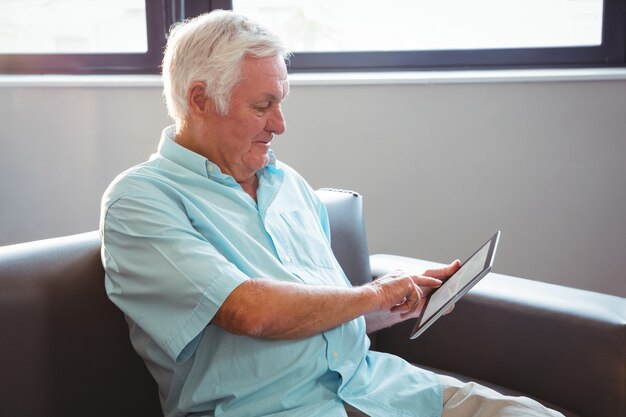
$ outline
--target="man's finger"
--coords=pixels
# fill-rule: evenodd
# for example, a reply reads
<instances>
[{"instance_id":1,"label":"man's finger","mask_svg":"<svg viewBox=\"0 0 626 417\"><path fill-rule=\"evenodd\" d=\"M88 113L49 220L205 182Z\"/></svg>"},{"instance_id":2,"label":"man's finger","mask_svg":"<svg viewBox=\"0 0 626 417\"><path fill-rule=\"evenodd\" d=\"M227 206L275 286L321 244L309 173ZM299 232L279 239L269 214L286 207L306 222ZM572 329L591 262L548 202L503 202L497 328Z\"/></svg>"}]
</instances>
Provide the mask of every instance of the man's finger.
<instances>
[{"instance_id":1,"label":"man's finger","mask_svg":"<svg viewBox=\"0 0 626 417\"><path fill-rule=\"evenodd\" d=\"M458 259L446 266L439 268L434 269L430 269L424 272L423 275L439 279L446 279L453 275L460 267L462 263Z\"/></svg>"},{"instance_id":2,"label":"man's finger","mask_svg":"<svg viewBox=\"0 0 626 417\"><path fill-rule=\"evenodd\" d=\"M402 315L407 315L411 313L416 310L418 306L421 302L423 298L423 294L421 289L419 286L415 286L411 292L406 297L402 303L391 308L390 311L393 313L402 313Z\"/></svg>"},{"instance_id":3,"label":"man's finger","mask_svg":"<svg viewBox=\"0 0 626 417\"><path fill-rule=\"evenodd\" d=\"M426 276L414 275L416 276L412 276L413 280L414 281L416 285L426 287L434 287L434 288L438 287L442 285L442 281L440 279L434 278L430 276Z\"/></svg>"}]
</instances>

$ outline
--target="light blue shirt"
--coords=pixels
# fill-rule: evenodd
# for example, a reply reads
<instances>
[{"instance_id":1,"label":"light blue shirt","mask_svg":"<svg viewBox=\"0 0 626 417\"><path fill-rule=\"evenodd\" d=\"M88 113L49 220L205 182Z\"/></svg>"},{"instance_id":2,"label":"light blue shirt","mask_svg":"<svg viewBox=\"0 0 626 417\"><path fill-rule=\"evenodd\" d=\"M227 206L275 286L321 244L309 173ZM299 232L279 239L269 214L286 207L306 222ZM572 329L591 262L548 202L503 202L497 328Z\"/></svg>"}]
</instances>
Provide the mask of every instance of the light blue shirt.
<instances>
[{"instance_id":1,"label":"light blue shirt","mask_svg":"<svg viewBox=\"0 0 626 417\"><path fill-rule=\"evenodd\" d=\"M106 273L105 285L109 298L126 314L132 343L158 384L161 403L166 417L193 415L210 416L347 416L343 404L348 403L372 416L441 416L442 390L436 375L419 369L392 355L370 351L363 317L331 330L303 339L278 341L237 336L209 323L231 291L246 280L262 277L311 285L350 286L331 250L328 220L324 206L301 176L271 155L270 164L257 173L260 181L257 203L229 176L222 173L217 165L172 141L174 128L168 127L163 133L158 150L149 160L123 173L115 179L104 195L101 221L102 257Z\"/></svg>"}]
</instances>

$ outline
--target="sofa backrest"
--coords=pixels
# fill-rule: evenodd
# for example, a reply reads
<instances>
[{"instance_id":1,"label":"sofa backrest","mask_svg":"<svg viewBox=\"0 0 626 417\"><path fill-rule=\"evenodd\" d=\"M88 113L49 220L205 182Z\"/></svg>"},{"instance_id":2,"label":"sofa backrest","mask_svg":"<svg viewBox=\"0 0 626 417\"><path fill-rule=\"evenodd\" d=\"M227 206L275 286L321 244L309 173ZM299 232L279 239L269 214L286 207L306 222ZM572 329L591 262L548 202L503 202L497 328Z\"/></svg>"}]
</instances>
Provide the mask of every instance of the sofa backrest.
<instances>
[{"instance_id":1,"label":"sofa backrest","mask_svg":"<svg viewBox=\"0 0 626 417\"><path fill-rule=\"evenodd\" d=\"M0 248L0 332L3 340L0 344L0 365L5 380L0 393L0 416L73 416L78 415L101 416L161 416L156 384L130 345L127 327L122 314L106 297L99 251L100 243L97 232L83 234Z\"/></svg>"},{"instance_id":2,"label":"sofa backrest","mask_svg":"<svg viewBox=\"0 0 626 417\"><path fill-rule=\"evenodd\" d=\"M351 283L356 286L370 282L372 278L363 211L363 197L354 191L321 188L316 193L325 204L329 217L331 233L331 244L333 252Z\"/></svg>"},{"instance_id":3,"label":"sofa backrest","mask_svg":"<svg viewBox=\"0 0 626 417\"><path fill-rule=\"evenodd\" d=\"M79 415L94 417L132 417L161 415L157 386L131 345L123 315L107 298L104 288L104 273L100 259L100 242L96 231L82 234L4 247L0 248L0 367L4 378L0 394L0 416L41 417L65 417ZM358 285L371 279L362 213L362 198L355 193L321 190L317 192L327 205L330 218L333 249L349 278Z\"/></svg>"}]
</instances>

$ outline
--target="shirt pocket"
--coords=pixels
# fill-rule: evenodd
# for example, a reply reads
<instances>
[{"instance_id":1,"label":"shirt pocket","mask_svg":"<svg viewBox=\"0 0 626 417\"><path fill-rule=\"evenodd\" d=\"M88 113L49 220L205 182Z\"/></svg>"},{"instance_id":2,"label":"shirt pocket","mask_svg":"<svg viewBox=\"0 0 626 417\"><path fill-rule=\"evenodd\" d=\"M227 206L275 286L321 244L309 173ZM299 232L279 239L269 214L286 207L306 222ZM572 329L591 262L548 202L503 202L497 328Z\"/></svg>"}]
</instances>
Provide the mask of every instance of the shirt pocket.
<instances>
[{"instance_id":1,"label":"shirt pocket","mask_svg":"<svg viewBox=\"0 0 626 417\"><path fill-rule=\"evenodd\" d=\"M334 255L327 239L317 218L309 211L305 209L289 211L280 213L280 216L286 225L290 235L288 239L291 243L294 260L305 265L311 264L325 268L336 268Z\"/></svg>"}]
</instances>

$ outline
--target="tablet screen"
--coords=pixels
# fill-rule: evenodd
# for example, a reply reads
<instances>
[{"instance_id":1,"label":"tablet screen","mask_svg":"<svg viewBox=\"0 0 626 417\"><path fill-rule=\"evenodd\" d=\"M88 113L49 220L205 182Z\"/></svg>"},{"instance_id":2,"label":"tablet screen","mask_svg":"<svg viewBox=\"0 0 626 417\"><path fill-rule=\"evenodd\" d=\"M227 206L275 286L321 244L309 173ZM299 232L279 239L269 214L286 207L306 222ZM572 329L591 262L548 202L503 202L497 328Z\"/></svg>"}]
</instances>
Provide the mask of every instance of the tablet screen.
<instances>
[{"instance_id":1,"label":"tablet screen","mask_svg":"<svg viewBox=\"0 0 626 417\"><path fill-rule=\"evenodd\" d=\"M454 275L444 282L442 286L433 293L428 299L425 307L412 332L411 338L417 337L420 333L442 314L467 291L490 271L492 265L496 247L500 232L497 232L494 236L471 256L459 269Z\"/></svg>"},{"instance_id":2,"label":"tablet screen","mask_svg":"<svg viewBox=\"0 0 626 417\"><path fill-rule=\"evenodd\" d=\"M475 277L482 271L489 252L489 243L487 243L467 262L447 281L436 291L432 294L429 300L420 322L424 322L431 318L434 313L443 308L446 302L456 294L464 287Z\"/></svg>"}]
</instances>

